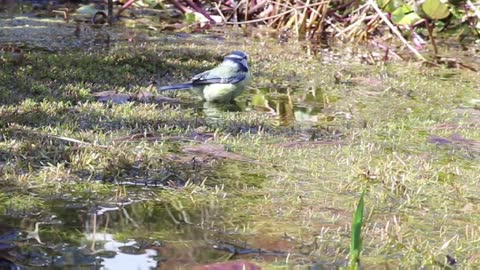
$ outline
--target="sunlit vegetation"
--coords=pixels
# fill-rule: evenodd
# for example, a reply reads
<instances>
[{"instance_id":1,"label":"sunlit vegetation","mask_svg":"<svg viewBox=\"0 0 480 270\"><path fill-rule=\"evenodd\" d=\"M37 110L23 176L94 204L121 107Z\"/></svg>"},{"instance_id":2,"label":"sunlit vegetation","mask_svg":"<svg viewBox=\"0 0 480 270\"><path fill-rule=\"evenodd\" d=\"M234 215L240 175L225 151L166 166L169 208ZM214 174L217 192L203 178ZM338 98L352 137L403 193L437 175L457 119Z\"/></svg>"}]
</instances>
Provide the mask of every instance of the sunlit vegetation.
<instances>
[{"instance_id":1,"label":"sunlit vegetation","mask_svg":"<svg viewBox=\"0 0 480 270\"><path fill-rule=\"evenodd\" d=\"M437 35L444 38L452 37L463 46L472 45L472 39L480 39L479 27L480 11L477 3L470 1L443 1L439 0L411 1L398 0L334 1L253 0L241 1L203 1L157 0L153 1L143 0L141 1L126 1L123 6L117 9L115 16L119 17L128 7L147 8L164 12L160 17L176 20L184 26L174 27L183 32L189 28L194 30L209 29L211 25L227 25L265 27L276 31L280 39L285 40L292 38L311 41L327 46L335 40L347 43L368 43L375 47L384 51L387 57L396 58L405 58L395 45L400 43L420 60L443 64L444 60L436 58L440 56L436 43ZM83 14L93 18L102 9L91 6L82 6L76 14ZM432 53L427 54L423 52L428 42L431 46Z\"/></svg>"},{"instance_id":2,"label":"sunlit vegetation","mask_svg":"<svg viewBox=\"0 0 480 270\"><path fill-rule=\"evenodd\" d=\"M354 3L263 1L240 1L238 8L210 1L194 3L211 16L220 15L222 24L249 26L241 29L230 25L220 30L187 14L175 15L181 8L172 1L140 1L121 12L122 17L111 26L98 22L96 26L88 19L72 18L79 5L65 12L70 16L26 17L2 19L0 40L6 40L0 55L0 218L0 258L14 261L17 265L64 267L98 265L123 254L147 255L143 261L160 262L167 270L241 259L266 269L299 269L311 267L392 268L476 268L480 267L478 215L480 140L479 77L464 60L447 62L428 52L414 48L427 62L389 61L392 50L370 42L384 42L393 48L414 42L414 33L434 34L439 53L450 53L467 60L475 46L461 50L446 49L439 33L457 34L462 42L475 37L474 13L464 5L425 1L422 15L418 5L399 1ZM201 103L191 92L158 93L153 86L188 80L192 74L214 67L227 52L238 49L249 52L252 77L250 88L229 106ZM125 14L142 11L168 11L159 23L152 15L148 21ZM160 34L176 22L175 35ZM325 38L329 43L321 50L314 41ZM115 251L107 250L105 243L120 245ZM271 35L261 27L279 30ZM177 34L198 31L206 35ZM479 60L470 56L474 68ZM187 10L193 7L179 1ZM407 43L397 40L404 36Z\"/></svg>"}]
</instances>

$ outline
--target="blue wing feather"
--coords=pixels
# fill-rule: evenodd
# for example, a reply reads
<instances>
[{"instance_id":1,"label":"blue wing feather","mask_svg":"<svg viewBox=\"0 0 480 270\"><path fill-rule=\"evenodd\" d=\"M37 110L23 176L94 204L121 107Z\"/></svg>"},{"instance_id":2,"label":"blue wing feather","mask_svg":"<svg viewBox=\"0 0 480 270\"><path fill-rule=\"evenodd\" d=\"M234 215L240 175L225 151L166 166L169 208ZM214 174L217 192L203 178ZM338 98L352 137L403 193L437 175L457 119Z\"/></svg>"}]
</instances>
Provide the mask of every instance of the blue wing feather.
<instances>
[{"instance_id":1,"label":"blue wing feather","mask_svg":"<svg viewBox=\"0 0 480 270\"><path fill-rule=\"evenodd\" d=\"M183 89L187 89L192 87L193 86L192 83L184 83L182 84L178 84L166 86L158 87L158 91L174 90Z\"/></svg>"},{"instance_id":2,"label":"blue wing feather","mask_svg":"<svg viewBox=\"0 0 480 270\"><path fill-rule=\"evenodd\" d=\"M208 71L198 74L191 79L191 82L193 86L199 85L197 86L212 84L234 84L239 82L245 79L247 75L248 74L244 72L236 73L238 72L232 73L236 75L235 76L229 77L223 77L215 75L210 71Z\"/></svg>"}]
</instances>

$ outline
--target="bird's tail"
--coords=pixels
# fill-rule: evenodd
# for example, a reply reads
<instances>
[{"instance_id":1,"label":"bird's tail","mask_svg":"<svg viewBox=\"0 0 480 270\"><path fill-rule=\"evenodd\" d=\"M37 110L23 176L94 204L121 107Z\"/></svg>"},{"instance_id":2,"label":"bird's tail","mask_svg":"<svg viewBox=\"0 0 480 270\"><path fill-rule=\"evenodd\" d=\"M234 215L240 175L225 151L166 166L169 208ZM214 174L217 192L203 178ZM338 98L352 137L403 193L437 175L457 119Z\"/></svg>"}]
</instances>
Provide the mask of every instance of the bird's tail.
<instances>
[{"instance_id":1,"label":"bird's tail","mask_svg":"<svg viewBox=\"0 0 480 270\"><path fill-rule=\"evenodd\" d=\"M183 84L178 84L166 86L158 87L158 91L174 90L183 89L187 89L192 87L192 84L190 83L185 83Z\"/></svg>"}]
</instances>

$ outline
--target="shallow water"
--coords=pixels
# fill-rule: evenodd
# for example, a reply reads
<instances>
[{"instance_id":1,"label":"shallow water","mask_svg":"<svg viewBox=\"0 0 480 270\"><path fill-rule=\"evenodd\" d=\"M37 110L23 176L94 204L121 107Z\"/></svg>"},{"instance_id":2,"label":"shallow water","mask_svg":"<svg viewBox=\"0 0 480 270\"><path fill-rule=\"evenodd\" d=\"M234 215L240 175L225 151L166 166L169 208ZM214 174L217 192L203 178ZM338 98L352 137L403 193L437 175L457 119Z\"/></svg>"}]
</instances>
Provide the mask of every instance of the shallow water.
<instances>
[{"instance_id":1,"label":"shallow water","mask_svg":"<svg viewBox=\"0 0 480 270\"><path fill-rule=\"evenodd\" d=\"M211 207L204 208L198 213L206 213L201 218L195 213L180 212L173 207L163 203L144 202L142 201L104 205L98 202L84 203L80 205L76 202L55 201L51 203L50 222L35 222L46 218L32 216L21 218L3 217L1 236L3 260L13 261L21 270L39 266L84 269L149 269L153 268L168 269L168 266L192 265L218 260L226 256L229 252L213 248L218 244L231 240L227 234L210 230L207 224L212 221L207 213L221 215L221 213ZM7 226L18 224L24 229ZM38 226L39 234L34 234L35 226Z\"/></svg>"}]
</instances>

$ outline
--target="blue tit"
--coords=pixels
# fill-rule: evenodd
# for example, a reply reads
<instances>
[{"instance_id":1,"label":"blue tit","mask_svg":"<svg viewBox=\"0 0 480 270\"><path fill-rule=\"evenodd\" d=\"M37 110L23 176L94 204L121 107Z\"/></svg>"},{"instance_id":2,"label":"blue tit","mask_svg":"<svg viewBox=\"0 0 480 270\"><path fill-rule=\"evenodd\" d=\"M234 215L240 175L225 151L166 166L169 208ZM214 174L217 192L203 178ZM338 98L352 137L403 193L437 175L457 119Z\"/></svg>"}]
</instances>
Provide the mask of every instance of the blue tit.
<instances>
[{"instance_id":1,"label":"blue tit","mask_svg":"<svg viewBox=\"0 0 480 270\"><path fill-rule=\"evenodd\" d=\"M231 102L245 90L249 79L249 70L247 60L248 56L245 52L239 51L233 51L225 57L221 64L214 68L196 75L187 83L178 84L174 85L159 87L158 91L185 89L191 89L203 99L208 102L214 102L227 103Z\"/></svg>"}]
</instances>

